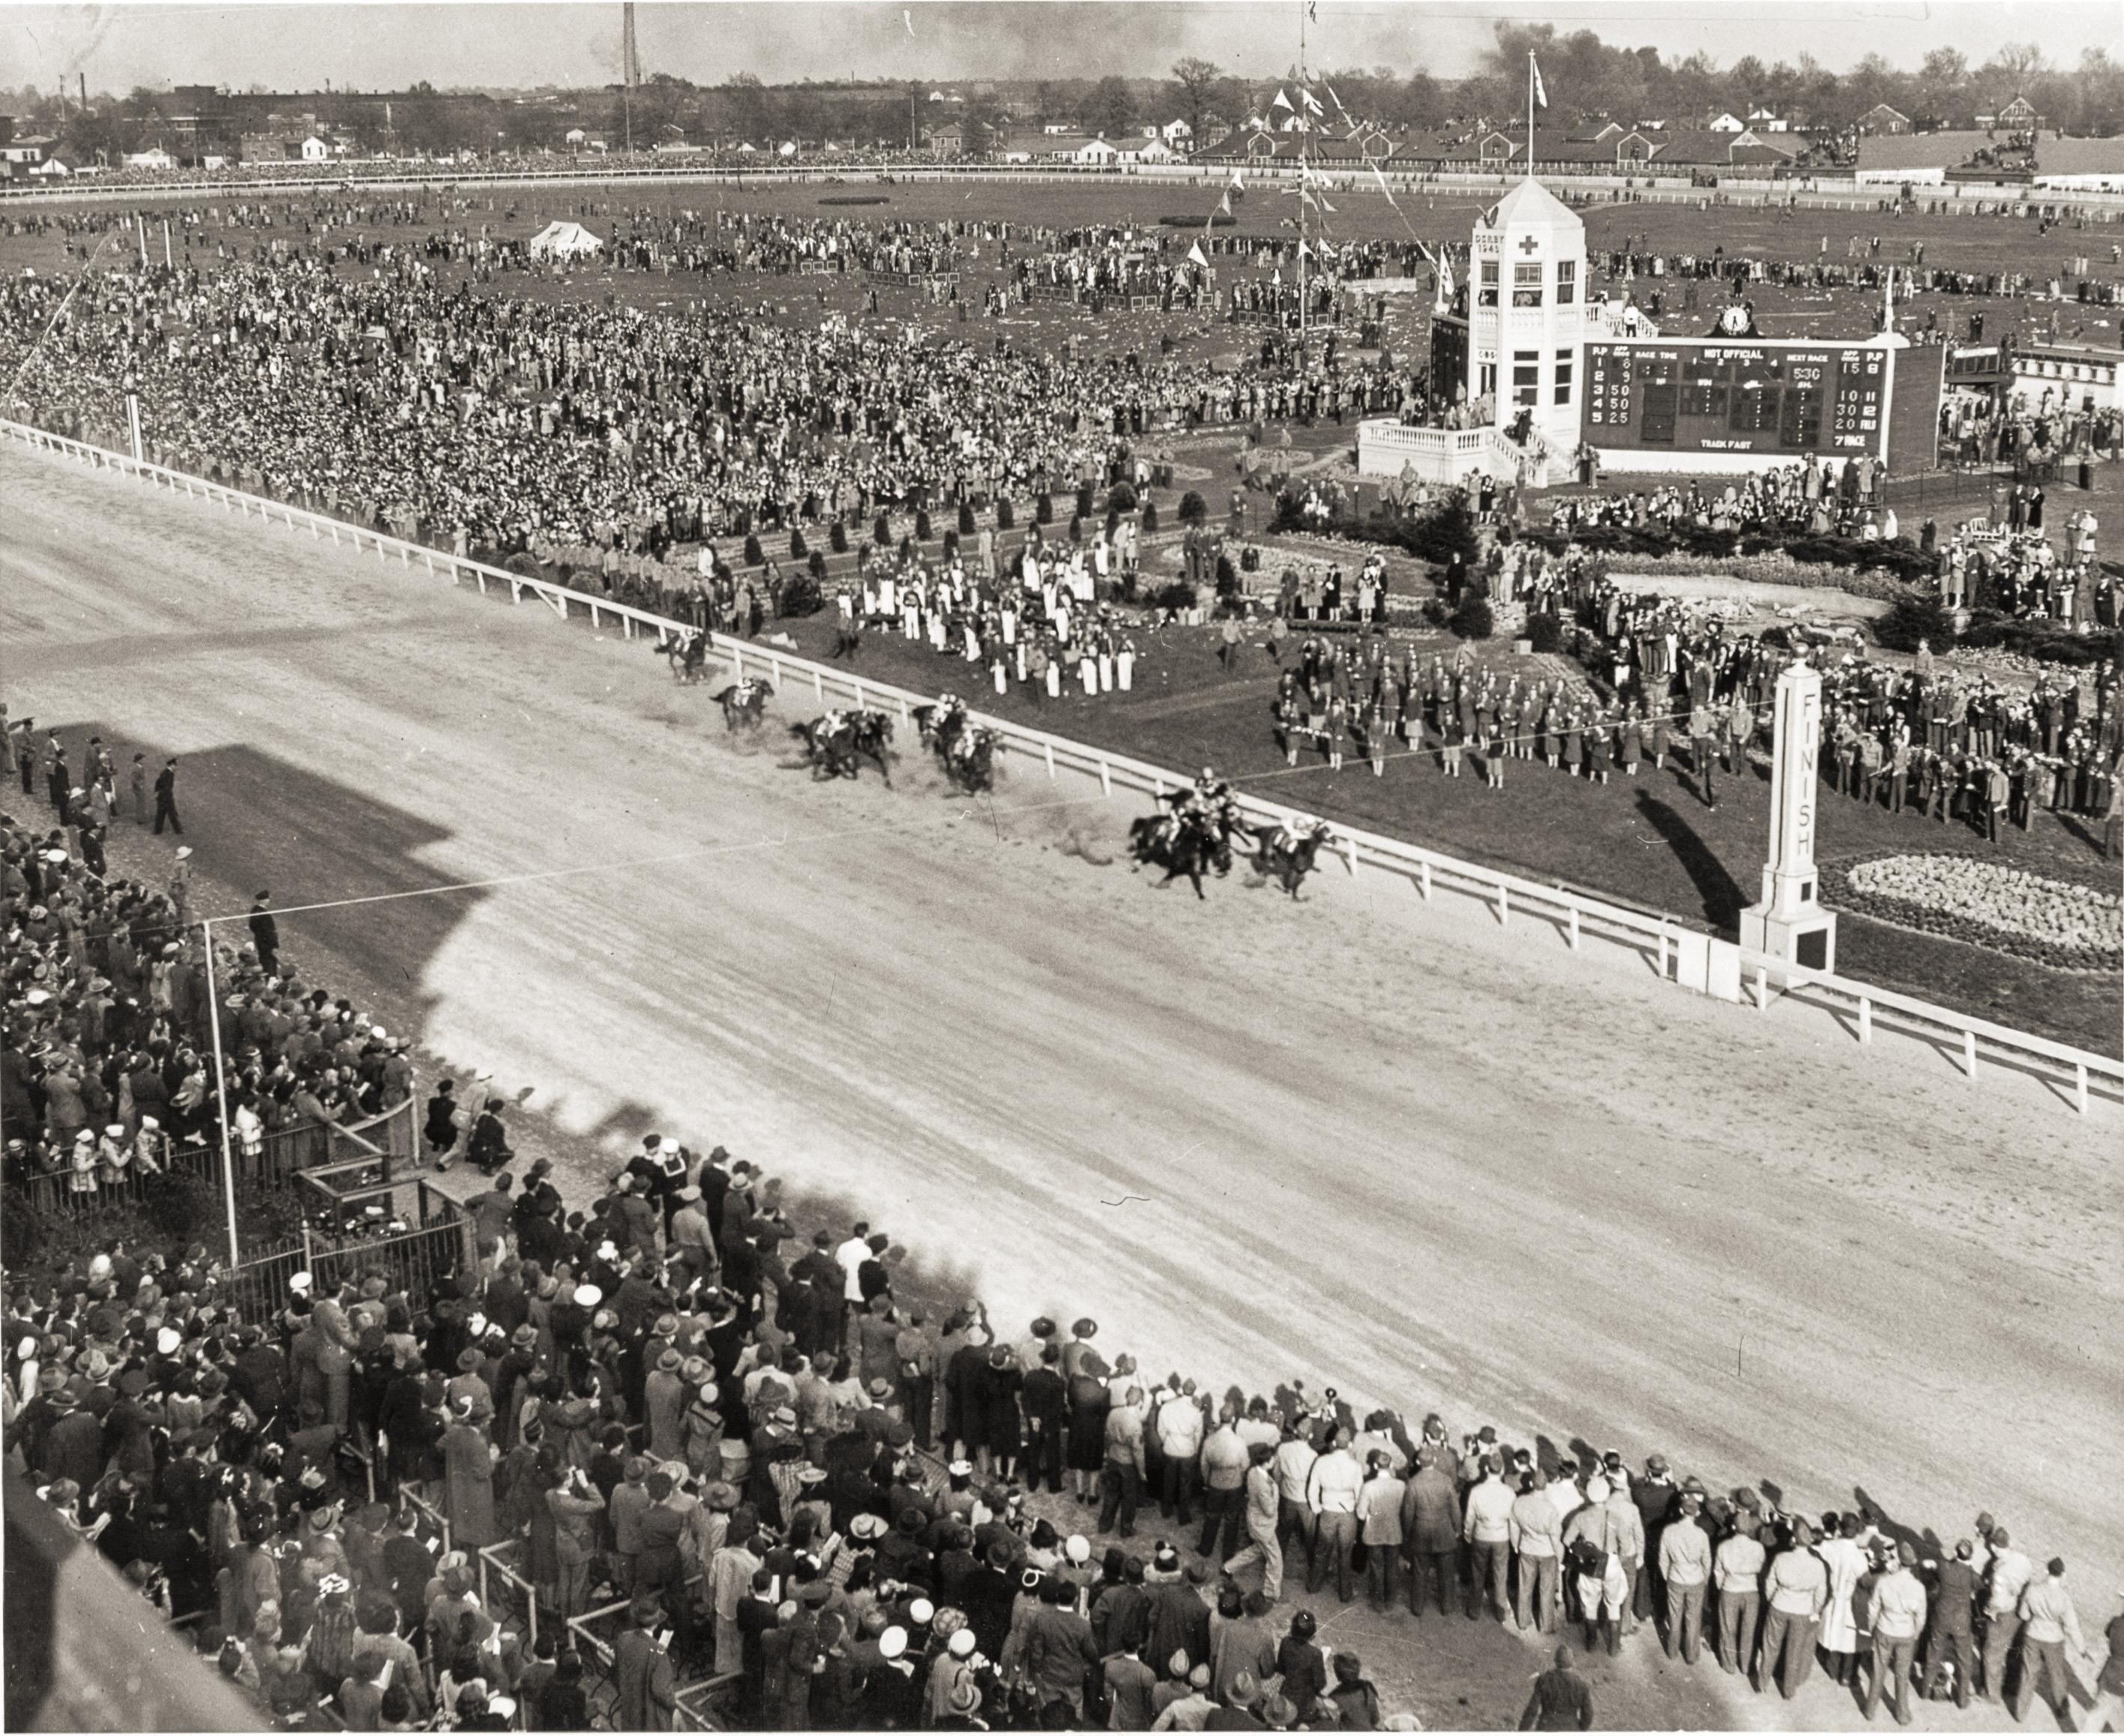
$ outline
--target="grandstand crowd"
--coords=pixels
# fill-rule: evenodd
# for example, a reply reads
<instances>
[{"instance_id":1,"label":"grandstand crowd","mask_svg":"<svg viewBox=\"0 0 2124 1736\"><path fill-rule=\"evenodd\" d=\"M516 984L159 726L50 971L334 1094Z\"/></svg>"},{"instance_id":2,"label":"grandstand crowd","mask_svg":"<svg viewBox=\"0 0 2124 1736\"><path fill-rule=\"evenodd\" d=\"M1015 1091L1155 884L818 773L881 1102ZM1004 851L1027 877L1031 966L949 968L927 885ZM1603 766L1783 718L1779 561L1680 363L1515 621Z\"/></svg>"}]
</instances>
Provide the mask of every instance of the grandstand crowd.
<instances>
[{"instance_id":1,"label":"grandstand crowd","mask_svg":"<svg viewBox=\"0 0 2124 1736\"><path fill-rule=\"evenodd\" d=\"M418 1283L385 1245L280 1278L266 1306L204 1246L97 1235L126 1174L217 1137L204 955L182 857L165 888L91 869L78 853L80 803L121 816L109 751L15 728L28 766L0 844L5 1105L11 1208L37 1164L78 1175L84 1132L96 1152L63 1251L35 1250L5 1272L5 1452L49 1506L280 1727L661 1729L701 1715L753 1729L1412 1729L1319 1611L1363 1599L1384 1619L1490 1621L1614 1655L1633 1631L1687 1666L1718 1667L1789 1699L1818 1668L1873 1711L1883 1698L1907 1722L1913 1696L1988 1698L2091 1729L2124 1724L2124 1614L2083 1619L2081 1581L1985 1514L1949 1549L1869 1509L1802 1513L1758 1487L1721 1488L1653 1453L1512 1442L1489 1426L1360 1408L1298 1379L1257 1390L1147 1367L1093 1319L1008 1329L975 1301L907 1288L892 1238L872 1222L803 1226L783 1207L782 1181L751 1160L651 1135L587 1197L567 1198L549 1164L515 1160L502 1099L444 1080L421 1099L405 1049L284 954L262 896L239 944L217 939L215 987L239 1148L269 1115L328 1118L421 1100L425 1163L480 1172L455 1269ZM1582 1728L1592 1697L1564 1652L1525 1708L1531 1728ZM1752 703L1775 664L1714 639L1683 658ZM1649 649L1663 605L1595 588L1581 602ZM1438 713L1468 688L1436 663L1404 679Z\"/></svg>"}]
</instances>

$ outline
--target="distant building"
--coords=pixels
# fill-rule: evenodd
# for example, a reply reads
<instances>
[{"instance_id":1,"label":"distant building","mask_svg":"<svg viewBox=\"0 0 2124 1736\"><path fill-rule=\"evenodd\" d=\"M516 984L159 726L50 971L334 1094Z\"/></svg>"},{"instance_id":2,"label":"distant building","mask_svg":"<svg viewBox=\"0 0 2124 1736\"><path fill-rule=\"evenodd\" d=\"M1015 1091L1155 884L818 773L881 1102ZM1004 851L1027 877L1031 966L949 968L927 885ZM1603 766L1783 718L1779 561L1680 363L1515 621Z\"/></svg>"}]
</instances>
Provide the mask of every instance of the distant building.
<instances>
[{"instance_id":1,"label":"distant building","mask_svg":"<svg viewBox=\"0 0 2124 1736\"><path fill-rule=\"evenodd\" d=\"M2045 117L2036 111L2032 102L2023 95L2018 95L1993 115L1978 114L1974 119L1978 128L2004 132L2032 132L2041 129L2045 125Z\"/></svg>"},{"instance_id":2,"label":"distant building","mask_svg":"<svg viewBox=\"0 0 2124 1736\"><path fill-rule=\"evenodd\" d=\"M1758 106L1751 109L1748 116L1748 129L1757 133L1783 133L1791 130L1789 120L1772 110Z\"/></svg>"},{"instance_id":3,"label":"distant building","mask_svg":"<svg viewBox=\"0 0 2124 1736\"><path fill-rule=\"evenodd\" d=\"M1101 136L1096 136L1083 142L1070 156L1070 160L1079 164L1100 165L1111 165L1118 160L1121 153L1118 148Z\"/></svg>"},{"instance_id":4,"label":"distant building","mask_svg":"<svg viewBox=\"0 0 2124 1736\"><path fill-rule=\"evenodd\" d=\"M1747 123L1729 112L1721 113L1707 123L1707 130L1719 133L1739 133L1747 129Z\"/></svg>"},{"instance_id":5,"label":"distant building","mask_svg":"<svg viewBox=\"0 0 2124 1736\"><path fill-rule=\"evenodd\" d=\"M1856 125L1862 134L1897 136L1909 134L1911 129L1910 118L1884 102L1877 104L1858 116Z\"/></svg>"},{"instance_id":6,"label":"distant building","mask_svg":"<svg viewBox=\"0 0 2124 1736\"><path fill-rule=\"evenodd\" d=\"M38 135L14 138L11 136L4 144L0 144L0 159L31 170L43 163L56 146L57 139L49 136Z\"/></svg>"},{"instance_id":7,"label":"distant building","mask_svg":"<svg viewBox=\"0 0 2124 1736\"><path fill-rule=\"evenodd\" d=\"M168 170L177 167L176 159L167 150L157 145L139 152L125 154L123 160L124 166L128 168L148 170Z\"/></svg>"},{"instance_id":8,"label":"distant building","mask_svg":"<svg viewBox=\"0 0 2124 1736\"><path fill-rule=\"evenodd\" d=\"M302 140L298 148L300 158L304 162L316 162L329 161L333 154L332 147L327 140L315 134L311 134Z\"/></svg>"},{"instance_id":9,"label":"distant building","mask_svg":"<svg viewBox=\"0 0 2124 1736\"><path fill-rule=\"evenodd\" d=\"M930 129L928 137L932 156L941 159L957 158L966 154L968 129L963 122L953 120Z\"/></svg>"}]
</instances>

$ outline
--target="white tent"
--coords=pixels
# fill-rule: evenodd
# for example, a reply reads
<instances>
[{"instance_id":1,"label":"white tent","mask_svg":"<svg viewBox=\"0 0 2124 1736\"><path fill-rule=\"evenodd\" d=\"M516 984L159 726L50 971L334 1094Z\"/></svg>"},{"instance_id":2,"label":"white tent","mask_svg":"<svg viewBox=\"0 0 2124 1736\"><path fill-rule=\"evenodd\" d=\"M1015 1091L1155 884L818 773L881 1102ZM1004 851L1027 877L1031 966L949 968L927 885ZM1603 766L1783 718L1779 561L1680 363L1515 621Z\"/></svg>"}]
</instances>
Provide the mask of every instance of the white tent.
<instances>
[{"instance_id":1,"label":"white tent","mask_svg":"<svg viewBox=\"0 0 2124 1736\"><path fill-rule=\"evenodd\" d=\"M529 242L529 252L534 259L572 260L595 253L602 247L602 241L577 223L555 220Z\"/></svg>"}]
</instances>

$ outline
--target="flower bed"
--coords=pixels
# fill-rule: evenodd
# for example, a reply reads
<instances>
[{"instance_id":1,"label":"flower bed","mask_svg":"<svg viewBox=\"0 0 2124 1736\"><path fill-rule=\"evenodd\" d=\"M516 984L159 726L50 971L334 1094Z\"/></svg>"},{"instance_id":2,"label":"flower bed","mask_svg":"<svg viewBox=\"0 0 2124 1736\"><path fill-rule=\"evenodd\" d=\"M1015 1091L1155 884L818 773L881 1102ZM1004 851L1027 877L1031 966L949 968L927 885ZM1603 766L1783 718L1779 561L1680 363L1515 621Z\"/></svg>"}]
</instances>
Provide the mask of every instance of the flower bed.
<instances>
[{"instance_id":1,"label":"flower bed","mask_svg":"<svg viewBox=\"0 0 2124 1736\"><path fill-rule=\"evenodd\" d=\"M2117 893L2014 868L1985 857L1948 851L1886 855L1821 870L1823 896L1840 907L1896 925L1957 939L2061 970L2112 972L2124 967L2124 901Z\"/></svg>"}]
</instances>

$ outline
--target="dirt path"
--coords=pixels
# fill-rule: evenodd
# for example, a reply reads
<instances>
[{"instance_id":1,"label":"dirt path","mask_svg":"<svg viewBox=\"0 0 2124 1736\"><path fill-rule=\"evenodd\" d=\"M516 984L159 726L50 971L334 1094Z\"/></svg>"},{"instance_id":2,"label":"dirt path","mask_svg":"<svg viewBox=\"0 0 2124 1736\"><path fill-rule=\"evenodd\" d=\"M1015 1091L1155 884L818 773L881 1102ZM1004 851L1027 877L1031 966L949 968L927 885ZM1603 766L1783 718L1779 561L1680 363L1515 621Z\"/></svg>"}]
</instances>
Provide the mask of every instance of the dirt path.
<instances>
[{"instance_id":1,"label":"dirt path","mask_svg":"<svg viewBox=\"0 0 2124 1736\"><path fill-rule=\"evenodd\" d=\"M203 868L231 897L270 883L280 904L538 875L470 892L282 918L289 951L325 953L458 1066L487 1064L576 1134L629 1143L651 1127L751 1155L862 1210L936 1267L963 1273L1005 1322L1050 1307L1093 1314L1149 1365L1257 1385L1293 1374L1450 1421L1669 1454L1721 1484L1769 1478L1802 1508L1848 1505L1854 1481L1895 1517L1954 1532L1987 1506L2041 1549L2117 1558L2124 1534L2105 1463L2124 1428L2114 1112L2080 1121L2010 1075L1967 1084L1915 1047L1858 1047L1828 1025L1690 1000L1615 955L1581 954L1380 877L1318 877L1303 906L1230 882L1205 902L1099 865L1130 811L1020 769L991 805L950 801L906 760L900 788L815 785L781 764L779 742L734 751L700 692L676 690L646 649L381 564L12 448L0 459L10 524L0 554L5 692L13 708L185 755L181 795Z\"/></svg>"}]
</instances>

